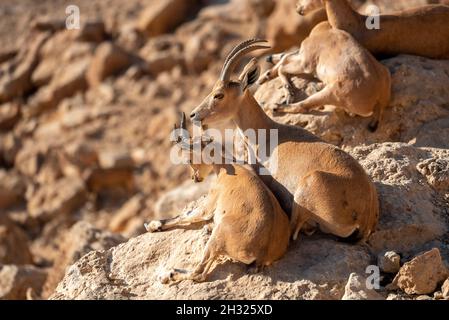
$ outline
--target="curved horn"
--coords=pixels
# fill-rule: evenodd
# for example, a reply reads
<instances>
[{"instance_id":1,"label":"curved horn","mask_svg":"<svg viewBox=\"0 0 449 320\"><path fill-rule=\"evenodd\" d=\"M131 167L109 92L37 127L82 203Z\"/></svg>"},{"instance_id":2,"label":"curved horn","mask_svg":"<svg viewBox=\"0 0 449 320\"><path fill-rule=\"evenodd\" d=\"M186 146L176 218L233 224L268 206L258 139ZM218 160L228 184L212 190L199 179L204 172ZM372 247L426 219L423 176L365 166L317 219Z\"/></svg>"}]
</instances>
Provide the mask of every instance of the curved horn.
<instances>
[{"instance_id":1,"label":"curved horn","mask_svg":"<svg viewBox=\"0 0 449 320\"><path fill-rule=\"evenodd\" d=\"M256 45L252 45L244 47L237 52L229 59L227 63L224 67L221 75L220 80L225 81L223 82L229 81L232 72L236 65L239 61L242 56L252 51L258 50L261 49L267 49L271 48L270 46Z\"/></svg>"},{"instance_id":2,"label":"curved horn","mask_svg":"<svg viewBox=\"0 0 449 320\"><path fill-rule=\"evenodd\" d=\"M226 57L225 61L224 61L222 70L221 74L223 74L223 72L226 66L229 61L237 52L243 48L252 44L263 42L267 42L269 41L262 39L258 39L254 38L242 42L235 46L231 51Z\"/></svg>"}]
</instances>

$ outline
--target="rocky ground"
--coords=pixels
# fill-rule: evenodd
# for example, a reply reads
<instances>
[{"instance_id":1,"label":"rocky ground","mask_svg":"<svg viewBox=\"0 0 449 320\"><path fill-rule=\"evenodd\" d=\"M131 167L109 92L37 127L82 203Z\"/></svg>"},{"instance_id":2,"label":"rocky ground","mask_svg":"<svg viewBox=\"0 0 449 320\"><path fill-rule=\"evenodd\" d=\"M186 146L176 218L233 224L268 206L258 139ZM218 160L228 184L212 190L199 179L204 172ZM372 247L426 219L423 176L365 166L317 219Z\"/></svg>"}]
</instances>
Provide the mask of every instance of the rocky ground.
<instances>
[{"instance_id":1,"label":"rocky ground","mask_svg":"<svg viewBox=\"0 0 449 320\"><path fill-rule=\"evenodd\" d=\"M169 286L160 283L157 278L170 267L190 269L198 262L209 235L207 228L151 234L144 233L143 224L145 220L174 216L188 203L206 193L213 178L197 185L189 181L187 167L170 164L168 137L179 111L189 112L204 98L215 81L225 55L240 40L252 37L268 37L276 52L297 46L301 19L292 9L296 1L254 0L179 0L77 1L81 15L81 30L65 30L65 7L73 2L63 0L27 1L4 1L0 5L0 216L0 299L94 299L98 298L139 299L243 298L264 299L449 299L449 146L449 62L402 55L382 61L392 72L393 96L383 124L375 134L367 131L368 119L352 117L329 106L307 114L293 115L272 114L271 106L284 100L278 79L255 89L255 97L271 116L278 121L304 127L329 142L340 146L357 158L375 182L379 192L381 211L379 226L366 246L345 243L324 234L304 235L290 247L286 257L261 273L253 274L243 265L224 260L215 267L209 282L198 284L187 282ZM367 268L371 264L381 268L381 287L375 291L366 289ZM387 11L427 2L423 0L373 1ZM319 90L321 84L294 79L298 99Z\"/></svg>"}]
</instances>

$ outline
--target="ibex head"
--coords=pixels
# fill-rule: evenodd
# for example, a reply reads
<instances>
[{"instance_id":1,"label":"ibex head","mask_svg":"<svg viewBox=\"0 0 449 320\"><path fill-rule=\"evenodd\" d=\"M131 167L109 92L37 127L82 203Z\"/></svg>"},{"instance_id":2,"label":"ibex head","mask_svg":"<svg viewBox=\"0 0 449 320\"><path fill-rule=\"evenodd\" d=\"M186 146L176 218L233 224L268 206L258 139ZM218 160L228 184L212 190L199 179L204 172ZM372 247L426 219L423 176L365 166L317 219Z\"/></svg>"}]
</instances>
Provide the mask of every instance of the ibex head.
<instances>
[{"instance_id":1,"label":"ibex head","mask_svg":"<svg viewBox=\"0 0 449 320\"><path fill-rule=\"evenodd\" d=\"M311 12L318 9L323 8L324 4L323 0L298 0L296 6L296 11L301 15L306 15Z\"/></svg>"},{"instance_id":2,"label":"ibex head","mask_svg":"<svg viewBox=\"0 0 449 320\"><path fill-rule=\"evenodd\" d=\"M198 157L200 161L199 160L197 164L194 160L194 152L201 152L206 145L214 141L211 137L205 136L196 137L191 139L187 131L186 122L186 117L184 111L181 115L180 126L178 127L175 123L174 128L175 135L171 140L176 144L183 150L184 162L189 164L191 168L191 177L194 182L200 182L212 171L212 165L204 163L202 158Z\"/></svg>"},{"instance_id":3,"label":"ibex head","mask_svg":"<svg viewBox=\"0 0 449 320\"><path fill-rule=\"evenodd\" d=\"M264 40L251 39L243 42L238 45L230 52L225 60L219 79L214 86L212 92L204 99L202 103L191 112L190 116L193 121L201 121L203 125L220 122L230 119L235 115L246 90L257 81L260 73L260 68L257 63L256 59L252 59L246 66L240 75L238 81L233 81L230 79L232 73L244 55L252 51L260 49L267 49L271 47L259 44L268 41Z\"/></svg>"}]
</instances>

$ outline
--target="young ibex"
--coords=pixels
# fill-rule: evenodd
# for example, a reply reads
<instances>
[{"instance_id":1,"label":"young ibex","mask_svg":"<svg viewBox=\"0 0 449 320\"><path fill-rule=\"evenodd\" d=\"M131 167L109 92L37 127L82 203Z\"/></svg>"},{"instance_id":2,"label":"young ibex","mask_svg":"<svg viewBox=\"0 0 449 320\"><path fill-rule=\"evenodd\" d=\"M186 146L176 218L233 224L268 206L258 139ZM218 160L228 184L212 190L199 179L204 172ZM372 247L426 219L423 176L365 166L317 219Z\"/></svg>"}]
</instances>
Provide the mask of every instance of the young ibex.
<instances>
[{"instance_id":1,"label":"young ibex","mask_svg":"<svg viewBox=\"0 0 449 320\"><path fill-rule=\"evenodd\" d=\"M375 228L378 218L379 209L377 193L375 187L360 164L352 157L337 147L324 142L313 134L299 127L280 124L268 117L254 98L248 88L257 81L260 69L255 59L251 60L241 74L238 81L230 80L231 74L243 55L254 50L270 48L256 43L265 42L265 40L247 40L235 47L227 57L219 79L214 86L211 92L200 105L191 112L190 116L193 121L201 121L202 126L212 126L232 120L242 133L249 129L257 130L264 129L275 129L278 134L278 145L267 151L267 160L259 160L258 164L271 174L259 176L275 195L285 211L289 214L293 238L296 239L300 230L305 227L318 225L322 231L346 238L352 235L365 241ZM249 146L254 150L270 145L270 138L266 136L265 141L249 141Z\"/></svg>"},{"instance_id":2,"label":"young ibex","mask_svg":"<svg viewBox=\"0 0 449 320\"><path fill-rule=\"evenodd\" d=\"M388 55L408 54L437 59L449 59L449 5L429 5L406 10L393 14L380 15L380 29L367 29L366 22L368 17L360 14L353 9L347 0L319 0L326 9L329 23L334 28L346 31L352 35L362 45L374 54ZM298 0L299 12L306 14L318 8L318 0Z\"/></svg>"},{"instance_id":3,"label":"young ibex","mask_svg":"<svg viewBox=\"0 0 449 320\"><path fill-rule=\"evenodd\" d=\"M374 114L373 119L369 126L370 130L375 131L380 123L384 110L390 101L391 89L391 78L389 70L380 63L347 32L331 28L328 22L323 22L314 29L308 38L303 41L299 51L287 54L270 70L268 70L261 78L258 83L263 83L278 76L283 81L286 92L286 106L278 106L275 110L280 112L293 113L305 112L310 109L326 105L333 105L341 108L350 113L364 117L368 117ZM293 87L288 77L289 75L306 76L320 79L326 85L322 90L297 103L290 103L293 96Z\"/></svg>"},{"instance_id":4,"label":"young ibex","mask_svg":"<svg viewBox=\"0 0 449 320\"><path fill-rule=\"evenodd\" d=\"M204 143L212 143L202 138L192 143L189 138L181 133L177 140L180 147L186 151L192 171L192 179L198 183L212 171L217 175L217 180L200 207L172 219L153 221L145 225L148 231L160 231L167 230L213 219L214 226L200 263L193 272L185 274L173 270L164 278L163 282L184 280L205 281L212 263L220 256L226 256L234 260L247 264L255 264L256 268L262 268L270 265L285 254L290 237L290 231L288 218L275 197L250 167L244 165L226 164L224 152L221 163L212 163L211 159L194 165L193 151L198 149L192 144L199 143L204 147ZM184 114L181 123L182 132L186 133Z\"/></svg>"}]
</instances>

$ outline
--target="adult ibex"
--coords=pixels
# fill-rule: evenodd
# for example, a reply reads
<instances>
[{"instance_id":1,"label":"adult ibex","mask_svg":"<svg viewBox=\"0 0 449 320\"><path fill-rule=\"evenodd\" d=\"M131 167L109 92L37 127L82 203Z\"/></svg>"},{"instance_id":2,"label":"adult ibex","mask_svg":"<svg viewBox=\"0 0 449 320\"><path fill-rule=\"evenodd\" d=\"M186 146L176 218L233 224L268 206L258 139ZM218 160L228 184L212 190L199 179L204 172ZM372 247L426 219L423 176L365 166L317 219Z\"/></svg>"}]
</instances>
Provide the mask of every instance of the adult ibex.
<instances>
[{"instance_id":1,"label":"adult ibex","mask_svg":"<svg viewBox=\"0 0 449 320\"><path fill-rule=\"evenodd\" d=\"M375 228L378 218L379 209L377 193L375 187L360 164L352 157L337 147L324 142L313 134L299 127L279 124L268 117L254 98L248 88L257 81L261 69L255 59L251 60L241 74L238 81L231 81L231 74L243 56L251 51L270 48L259 43L266 41L253 39L244 42L234 48L226 59L219 79L215 84L211 92L200 105L191 112L190 116L193 121L201 121L201 125L212 126L231 120L243 133L248 129L275 129L278 133L278 145L271 150L267 150L267 159L259 161L259 165L272 174L260 175L260 177L275 195L286 212L290 214L290 220L293 238L296 239L300 230L305 226L319 226L321 230L345 238L354 235L359 239L366 240ZM268 137L263 140L248 142L253 151L270 144Z\"/></svg>"},{"instance_id":2,"label":"adult ibex","mask_svg":"<svg viewBox=\"0 0 449 320\"><path fill-rule=\"evenodd\" d=\"M347 0L298 0L299 12L306 14L310 11L317 10L319 1L326 8L328 20L332 27L338 29L346 31L352 35L362 45L374 54L388 55L409 54L438 59L449 59L449 5L429 5L410 9L391 14L379 15L380 29L368 29L367 24L368 16L360 14L353 9Z\"/></svg>"},{"instance_id":3,"label":"adult ibex","mask_svg":"<svg viewBox=\"0 0 449 320\"><path fill-rule=\"evenodd\" d=\"M200 163L195 164L193 153L198 149L202 150L205 145L212 142L202 138L192 143L186 134L185 115L181 121L181 133L177 138L177 142L181 148L185 150L192 170L192 178L195 182L199 182L212 171L217 175L217 180L205 199L198 208L171 219L157 221L153 221L145 225L148 231L160 231L167 230L213 219L214 226L200 263L192 273L170 272L162 278L163 282L187 280L204 281L213 262L220 256L226 256L234 260L247 264L254 264L258 268L270 265L285 254L290 237L290 231L288 218L273 194L260 179L250 166L226 163L226 156L223 152L219 162L214 164L212 159L201 159ZM195 148L194 143L200 143L202 148Z\"/></svg>"},{"instance_id":4,"label":"adult ibex","mask_svg":"<svg viewBox=\"0 0 449 320\"><path fill-rule=\"evenodd\" d=\"M279 76L283 83L286 91L286 106L277 106L276 111L290 113L298 113L326 105L333 105L341 108L350 113L365 117L375 114L368 128L372 131L376 130L382 118L383 112L390 100L391 92L391 78L389 70L380 63L347 32L331 28L328 22L324 22L313 29L309 37L302 42L300 50L284 55L280 61L260 79L259 84ZM293 86L290 82L288 75L306 76L319 79L326 85L323 89L304 100L296 103L290 103L293 96Z\"/></svg>"}]
</instances>

